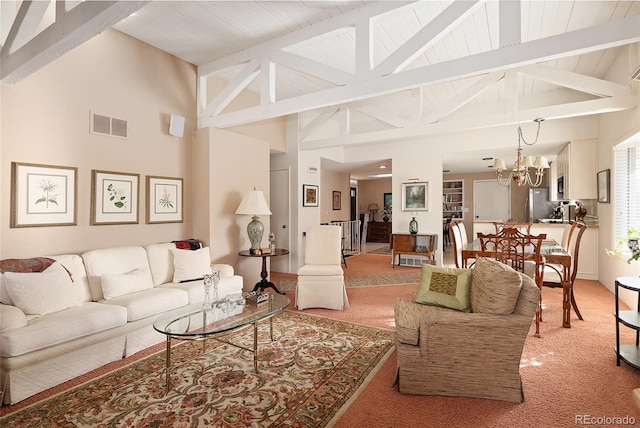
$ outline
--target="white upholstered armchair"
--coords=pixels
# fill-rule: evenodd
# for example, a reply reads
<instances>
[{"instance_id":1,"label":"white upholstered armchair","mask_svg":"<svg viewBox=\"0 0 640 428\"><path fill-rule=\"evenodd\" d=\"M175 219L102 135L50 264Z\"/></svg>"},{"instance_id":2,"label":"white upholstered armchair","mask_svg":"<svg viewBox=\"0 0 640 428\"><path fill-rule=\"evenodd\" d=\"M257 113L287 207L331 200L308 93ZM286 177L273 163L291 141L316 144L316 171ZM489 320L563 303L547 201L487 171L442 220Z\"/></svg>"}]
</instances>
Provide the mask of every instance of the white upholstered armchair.
<instances>
[{"instance_id":1,"label":"white upholstered armchair","mask_svg":"<svg viewBox=\"0 0 640 428\"><path fill-rule=\"evenodd\" d=\"M349 306L344 280L344 275L341 265L341 256L342 235L340 226L326 225L311 226L306 232L305 251L305 264L297 271L298 277L296 291L296 305L298 309L315 308L323 308L341 310Z\"/></svg>"}]
</instances>

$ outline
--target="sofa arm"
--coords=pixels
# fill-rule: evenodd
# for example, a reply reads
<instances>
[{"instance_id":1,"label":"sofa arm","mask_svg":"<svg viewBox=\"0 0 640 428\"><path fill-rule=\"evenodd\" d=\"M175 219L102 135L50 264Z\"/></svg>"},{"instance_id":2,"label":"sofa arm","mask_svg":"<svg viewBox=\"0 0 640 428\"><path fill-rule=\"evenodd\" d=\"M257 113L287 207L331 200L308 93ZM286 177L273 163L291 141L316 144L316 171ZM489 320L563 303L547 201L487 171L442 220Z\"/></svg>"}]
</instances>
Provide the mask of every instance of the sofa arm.
<instances>
[{"instance_id":1,"label":"sofa arm","mask_svg":"<svg viewBox=\"0 0 640 428\"><path fill-rule=\"evenodd\" d=\"M453 359L456 363L481 368L484 361L491 360L495 366L513 367L519 364L525 340L530 329L532 321L531 317L517 314L499 315L476 313L451 312L430 312L422 321L420 327L420 345L422 357L430 361L445 363Z\"/></svg>"},{"instance_id":2,"label":"sofa arm","mask_svg":"<svg viewBox=\"0 0 640 428\"><path fill-rule=\"evenodd\" d=\"M217 270L220 272L220 278L230 277L234 275L234 270L233 266L226 264L213 264L211 265L212 269Z\"/></svg>"},{"instance_id":3,"label":"sofa arm","mask_svg":"<svg viewBox=\"0 0 640 428\"><path fill-rule=\"evenodd\" d=\"M27 320L26 316L23 311L16 307L10 305L0 304L0 332L3 332L27 326Z\"/></svg>"}]
</instances>

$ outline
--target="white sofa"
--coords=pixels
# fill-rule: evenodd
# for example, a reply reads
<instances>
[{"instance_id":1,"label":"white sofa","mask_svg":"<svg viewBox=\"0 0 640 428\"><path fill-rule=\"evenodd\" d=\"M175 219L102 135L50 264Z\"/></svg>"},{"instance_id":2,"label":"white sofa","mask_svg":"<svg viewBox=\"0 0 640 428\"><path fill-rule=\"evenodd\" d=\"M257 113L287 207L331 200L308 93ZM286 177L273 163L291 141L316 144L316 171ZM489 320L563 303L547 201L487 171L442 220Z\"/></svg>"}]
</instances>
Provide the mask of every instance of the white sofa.
<instances>
[{"instance_id":1,"label":"white sofa","mask_svg":"<svg viewBox=\"0 0 640 428\"><path fill-rule=\"evenodd\" d=\"M173 280L190 276L189 270L201 277L203 273L194 271L203 269L203 257L209 257L209 248L193 250L179 249L172 242L145 246L131 246L91 250L80 255L67 255L51 256L71 274L70 288L75 300L69 308L38 316L26 314L20 307L25 308L24 295L15 294L24 287L15 283L34 281L34 285L47 277L48 269L40 274L0 274L0 383L3 393L3 404L12 404L113 361L121 359L167 339L153 329L152 323L160 314L174 308L205 300L202 280L179 282ZM242 292L243 282L230 265L215 264L214 269L220 270L219 297ZM55 304L56 296L52 296L49 302L33 302L37 305ZM12 295L20 299L19 304L10 300ZM42 289L35 287L26 290Z\"/></svg>"}]
</instances>

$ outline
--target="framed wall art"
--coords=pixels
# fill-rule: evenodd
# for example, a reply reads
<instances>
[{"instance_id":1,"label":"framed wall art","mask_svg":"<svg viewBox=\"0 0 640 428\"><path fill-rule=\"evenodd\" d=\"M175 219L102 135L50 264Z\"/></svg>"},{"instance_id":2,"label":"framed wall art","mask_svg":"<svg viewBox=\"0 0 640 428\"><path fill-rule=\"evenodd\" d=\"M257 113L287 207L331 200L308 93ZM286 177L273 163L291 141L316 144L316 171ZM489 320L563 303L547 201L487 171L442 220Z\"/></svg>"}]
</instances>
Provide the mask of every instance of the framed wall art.
<instances>
[{"instance_id":1,"label":"framed wall art","mask_svg":"<svg viewBox=\"0 0 640 428\"><path fill-rule=\"evenodd\" d=\"M303 206L308 207L319 207L319 186L315 185L311 185L303 184Z\"/></svg>"},{"instance_id":2,"label":"framed wall art","mask_svg":"<svg viewBox=\"0 0 640 428\"><path fill-rule=\"evenodd\" d=\"M135 174L106 171L92 170L91 217L91 225L128 224L136 224L139 222L138 209L139 187L139 174Z\"/></svg>"},{"instance_id":3,"label":"framed wall art","mask_svg":"<svg viewBox=\"0 0 640 428\"><path fill-rule=\"evenodd\" d=\"M384 193L383 196L383 204L384 210L390 213L392 212L392 193Z\"/></svg>"},{"instance_id":4,"label":"framed wall art","mask_svg":"<svg viewBox=\"0 0 640 428\"><path fill-rule=\"evenodd\" d=\"M65 226L77 224L77 168L60 166L12 162L11 167L11 192L10 227L14 228L25 227L52 226Z\"/></svg>"},{"instance_id":5,"label":"framed wall art","mask_svg":"<svg viewBox=\"0 0 640 428\"><path fill-rule=\"evenodd\" d=\"M407 182L402 184L402 211L428 211L428 182Z\"/></svg>"},{"instance_id":6,"label":"framed wall art","mask_svg":"<svg viewBox=\"0 0 640 428\"><path fill-rule=\"evenodd\" d=\"M146 176L146 193L147 197L146 204L146 224L161 223L176 223L183 222L183 182L182 178L163 177L155 176Z\"/></svg>"},{"instance_id":7,"label":"framed wall art","mask_svg":"<svg viewBox=\"0 0 640 428\"><path fill-rule=\"evenodd\" d=\"M333 210L341 210L341 192L339 191L333 191Z\"/></svg>"},{"instance_id":8,"label":"framed wall art","mask_svg":"<svg viewBox=\"0 0 640 428\"><path fill-rule=\"evenodd\" d=\"M610 169L606 169L597 173L597 201L600 203L610 203L610 194L609 196L610 188Z\"/></svg>"}]
</instances>

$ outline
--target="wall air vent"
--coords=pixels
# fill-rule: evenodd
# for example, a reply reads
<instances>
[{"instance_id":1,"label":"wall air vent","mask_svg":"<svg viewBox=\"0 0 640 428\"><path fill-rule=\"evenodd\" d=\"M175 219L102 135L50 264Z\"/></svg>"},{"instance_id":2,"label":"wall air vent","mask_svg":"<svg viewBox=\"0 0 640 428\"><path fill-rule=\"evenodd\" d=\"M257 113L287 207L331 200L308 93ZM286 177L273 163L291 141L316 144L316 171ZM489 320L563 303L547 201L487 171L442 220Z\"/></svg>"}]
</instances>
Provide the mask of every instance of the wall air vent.
<instances>
[{"instance_id":1,"label":"wall air vent","mask_svg":"<svg viewBox=\"0 0 640 428\"><path fill-rule=\"evenodd\" d=\"M402 266L420 266L428 261L428 259L423 257L418 256L402 255L402 254L398 257L400 258L399 263Z\"/></svg>"},{"instance_id":2,"label":"wall air vent","mask_svg":"<svg viewBox=\"0 0 640 428\"><path fill-rule=\"evenodd\" d=\"M92 133L112 136L120 138L128 138L128 122L125 120L113 118L107 116L90 113L90 132Z\"/></svg>"}]
</instances>

